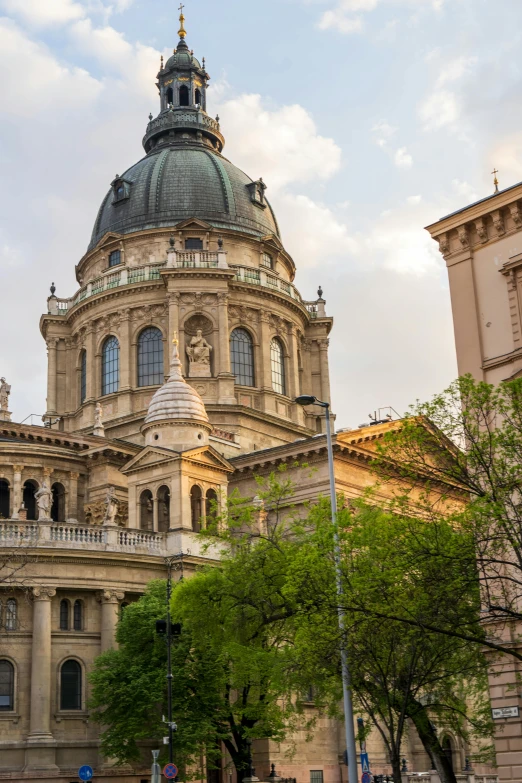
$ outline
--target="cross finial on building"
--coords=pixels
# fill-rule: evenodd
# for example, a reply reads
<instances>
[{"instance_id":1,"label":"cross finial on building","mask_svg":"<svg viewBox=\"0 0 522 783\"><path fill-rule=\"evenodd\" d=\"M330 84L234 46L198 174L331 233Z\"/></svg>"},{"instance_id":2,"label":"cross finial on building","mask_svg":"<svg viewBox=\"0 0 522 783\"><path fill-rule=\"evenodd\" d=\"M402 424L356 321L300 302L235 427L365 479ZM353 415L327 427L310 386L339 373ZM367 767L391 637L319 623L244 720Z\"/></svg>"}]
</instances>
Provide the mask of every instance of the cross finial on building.
<instances>
[{"instance_id":1,"label":"cross finial on building","mask_svg":"<svg viewBox=\"0 0 522 783\"><path fill-rule=\"evenodd\" d=\"M184 18L183 10L185 6L182 4L180 4L179 11L180 11L180 15L179 19L180 23L180 28L178 32L180 39L184 39L186 36L186 32L184 26L185 16Z\"/></svg>"},{"instance_id":2,"label":"cross finial on building","mask_svg":"<svg viewBox=\"0 0 522 783\"><path fill-rule=\"evenodd\" d=\"M498 172L499 173L497 169L495 168L492 172L492 173L494 176L494 181L495 191L493 192L498 193L499 191L499 184L497 176Z\"/></svg>"}]
</instances>

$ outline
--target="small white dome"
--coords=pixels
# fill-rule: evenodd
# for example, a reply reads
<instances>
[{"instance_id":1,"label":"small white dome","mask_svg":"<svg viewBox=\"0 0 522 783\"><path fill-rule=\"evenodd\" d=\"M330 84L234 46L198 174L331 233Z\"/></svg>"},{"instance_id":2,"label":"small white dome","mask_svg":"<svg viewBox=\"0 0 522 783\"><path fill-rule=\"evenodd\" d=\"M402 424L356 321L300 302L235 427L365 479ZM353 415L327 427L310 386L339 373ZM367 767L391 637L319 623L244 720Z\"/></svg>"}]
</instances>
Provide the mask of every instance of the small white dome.
<instances>
[{"instance_id":1,"label":"small white dome","mask_svg":"<svg viewBox=\"0 0 522 783\"><path fill-rule=\"evenodd\" d=\"M148 412L144 422L145 426L156 422L177 420L197 422L209 425L209 419L203 401L200 396L184 379L181 372L181 364L178 352L177 341L174 341L173 355L170 366L170 377L166 382L153 396L148 408Z\"/></svg>"}]
</instances>

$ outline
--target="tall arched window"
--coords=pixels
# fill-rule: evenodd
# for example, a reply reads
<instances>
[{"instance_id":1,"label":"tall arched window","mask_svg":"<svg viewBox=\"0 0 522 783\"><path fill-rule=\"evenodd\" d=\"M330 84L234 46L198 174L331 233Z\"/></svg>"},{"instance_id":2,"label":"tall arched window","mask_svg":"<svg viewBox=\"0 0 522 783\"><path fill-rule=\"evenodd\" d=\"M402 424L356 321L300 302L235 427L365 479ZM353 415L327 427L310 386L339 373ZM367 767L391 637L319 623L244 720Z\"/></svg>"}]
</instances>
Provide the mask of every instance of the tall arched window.
<instances>
[{"instance_id":1,"label":"tall arched window","mask_svg":"<svg viewBox=\"0 0 522 783\"><path fill-rule=\"evenodd\" d=\"M86 399L87 375L87 354L84 349L81 354L80 363L80 404L84 403Z\"/></svg>"},{"instance_id":2,"label":"tall arched window","mask_svg":"<svg viewBox=\"0 0 522 783\"><path fill-rule=\"evenodd\" d=\"M36 501L34 495L37 489L37 486L35 482L31 480L27 480L24 484L23 489L23 503L27 513L27 520L33 521L36 520Z\"/></svg>"},{"instance_id":3,"label":"tall arched window","mask_svg":"<svg viewBox=\"0 0 522 783\"><path fill-rule=\"evenodd\" d=\"M251 386L255 386L253 342L250 335L245 329L237 328L231 333L230 345L232 373L236 376L236 383L240 385Z\"/></svg>"},{"instance_id":4,"label":"tall arched window","mask_svg":"<svg viewBox=\"0 0 522 783\"><path fill-rule=\"evenodd\" d=\"M69 660L63 663L60 674L60 706L61 710L81 710L82 706L82 674L80 665L77 661Z\"/></svg>"},{"instance_id":5,"label":"tall arched window","mask_svg":"<svg viewBox=\"0 0 522 783\"><path fill-rule=\"evenodd\" d=\"M10 518L10 491L9 482L5 480L0 480L0 518L6 519Z\"/></svg>"},{"instance_id":6,"label":"tall arched window","mask_svg":"<svg viewBox=\"0 0 522 783\"><path fill-rule=\"evenodd\" d=\"M168 532L170 525L170 489L166 486L161 486L157 493L158 501L158 532Z\"/></svg>"},{"instance_id":7,"label":"tall arched window","mask_svg":"<svg viewBox=\"0 0 522 783\"><path fill-rule=\"evenodd\" d=\"M179 89L179 106L189 106L189 90L186 85L182 85Z\"/></svg>"},{"instance_id":8,"label":"tall arched window","mask_svg":"<svg viewBox=\"0 0 522 783\"><path fill-rule=\"evenodd\" d=\"M201 91L198 89L196 89L195 92L195 103L199 105L201 105Z\"/></svg>"},{"instance_id":9,"label":"tall arched window","mask_svg":"<svg viewBox=\"0 0 522 783\"><path fill-rule=\"evenodd\" d=\"M74 604L73 611L73 627L75 631L81 631L83 628L83 605L81 600L76 600Z\"/></svg>"},{"instance_id":10,"label":"tall arched window","mask_svg":"<svg viewBox=\"0 0 522 783\"><path fill-rule=\"evenodd\" d=\"M14 711L14 668L12 662L5 660L0 660L0 711Z\"/></svg>"},{"instance_id":11,"label":"tall arched window","mask_svg":"<svg viewBox=\"0 0 522 783\"><path fill-rule=\"evenodd\" d=\"M143 530L153 531L153 497L150 490L145 490L141 493L140 500L140 528Z\"/></svg>"},{"instance_id":12,"label":"tall arched window","mask_svg":"<svg viewBox=\"0 0 522 783\"><path fill-rule=\"evenodd\" d=\"M63 598L60 603L60 630L65 631L69 631L69 601Z\"/></svg>"},{"instance_id":13,"label":"tall arched window","mask_svg":"<svg viewBox=\"0 0 522 783\"><path fill-rule=\"evenodd\" d=\"M167 100L167 106L170 106L172 103L173 105L173 91L171 87L170 86L167 90L166 96Z\"/></svg>"},{"instance_id":14,"label":"tall arched window","mask_svg":"<svg viewBox=\"0 0 522 783\"><path fill-rule=\"evenodd\" d=\"M9 598L6 603L5 626L6 631L17 631L17 601L13 598Z\"/></svg>"},{"instance_id":15,"label":"tall arched window","mask_svg":"<svg viewBox=\"0 0 522 783\"><path fill-rule=\"evenodd\" d=\"M140 333L138 340L138 386L143 386L158 385L163 383L164 379L163 340L162 333L158 328L152 327L148 327Z\"/></svg>"},{"instance_id":16,"label":"tall arched window","mask_svg":"<svg viewBox=\"0 0 522 783\"><path fill-rule=\"evenodd\" d=\"M191 500L191 508L192 528L194 532L200 532L201 528L202 504L202 490L198 485L194 485L191 490L190 498Z\"/></svg>"},{"instance_id":17,"label":"tall arched window","mask_svg":"<svg viewBox=\"0 0 522 783\"><path fill-rule=\"evenodd\" d=\"M52 485L52 494L51 519L56 522L65 522L65 488L61 483L57 482Z\"/></svg>"},{"instance_id":18,"label":"tall arched window","mask_svg":"<svg viewBox=\"0 0 522 783\"><path fill-rule=\"evenodd\" d=\"M452 770L454 769L453 750L453 745L452 741L450 737L446 735L443 739L442 744L442 748L449 764Z\"/></svg>"},{"instance_id":19,"label":"tall arched window","mask_svg":"<svg viewBox=\"0 0 522 783\"><path fill-rule=\"evenodd\" d=\"M286 394L284 355L282 343L276 338L272 338L270 349L271 361L271 365L272 387L274 391L280 394Z\"/></svg>"},{"instance_id":20,"label":"tall arched window","mask_svg":"<svg viewBox=\"0 0 522 783\"><path fill-rule=\"evenodd\" d=\"M106 340L103 346L102 353L102 395L113 393L118 391L119 385L119 344L116 337L110 335Z\"/></svg>"}]
</instances>

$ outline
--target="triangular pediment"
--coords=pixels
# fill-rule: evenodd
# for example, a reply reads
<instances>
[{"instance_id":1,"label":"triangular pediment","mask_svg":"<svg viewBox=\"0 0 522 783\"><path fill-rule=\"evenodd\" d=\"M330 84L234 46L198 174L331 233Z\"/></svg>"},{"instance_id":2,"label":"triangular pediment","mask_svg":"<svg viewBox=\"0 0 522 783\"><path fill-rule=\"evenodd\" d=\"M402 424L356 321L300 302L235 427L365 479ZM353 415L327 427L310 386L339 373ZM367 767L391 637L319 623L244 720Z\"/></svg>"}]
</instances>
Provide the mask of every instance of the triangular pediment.
<instances>
[{"instance_id":1,"label":"triangular pediment","mask_svg":"<svg viewBox=\"0 0 522 783\"><path fill-rule=\"evenodd\" d=\"M123 235L119 233L113 232L106 232L97 244L96 247L97 249L101 249L107 244L111 242L121 240L123 239Z\"/></svg>"},{"instance_id":2,"label":"triangular pediment","mask_svg":"<svg viewBox=\"0 0 522 783\"><path fill-rule=\"evenodd\" d=\"M122 472L125 474L166 463L179 460L181 455L177 452L168 449L164 449L156 447L146 446L138 455L131 460L122 468Z\"/></svg>"},{"instance_id":3,"label":"triangular pediment","mask_svg":"<svg viewBox=\"0 0 522 783\"><path fill-rule=\"evenodd\" d=\"M178 230L189 228L193 228L201 230L210 231L212 228L212 226L204 221L194 217L186 219L177 224L173 229Z\"/></svg>"},{"instance_id":4,"label":"triangular pediment","mask_svg":"<svg viewBox=\"0 0 522 783\"><path fill-rule=\"evenodd\" d=\"M273 247L279 250L285 250L281 242L278 237L272 234L262 236L262 241L265 245Z\"/></svg>"},{"instance_id":5,"label":"triangular pediment","mask_svg":"<svg viewBox=\"0 0 522 783\"><path fill-rule=\"evenodd\" d=\"M228 460L225 458L211 446L206 446L204 447L198 448L183 452L182 457L184 461L196 462L201 465L202 464L207 465L210 467L232 473L234 469Z\"/></svg>"}]
</instances>

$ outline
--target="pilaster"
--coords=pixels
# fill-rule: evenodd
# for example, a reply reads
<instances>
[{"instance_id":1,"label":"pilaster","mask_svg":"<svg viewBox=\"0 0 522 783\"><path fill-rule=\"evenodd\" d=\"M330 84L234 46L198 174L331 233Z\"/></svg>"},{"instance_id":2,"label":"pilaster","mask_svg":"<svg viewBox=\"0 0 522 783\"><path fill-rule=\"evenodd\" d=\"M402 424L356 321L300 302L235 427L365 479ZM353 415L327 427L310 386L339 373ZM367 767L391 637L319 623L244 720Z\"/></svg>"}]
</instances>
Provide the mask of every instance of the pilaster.
<instances>
[{"instance_id":1,"label":"pilaster","mask_svg":"<svg viewBox=\"0 0 522 783\"><path fill-rule=\"evenodd\" d=\"M226 293L218 293L218 300L219 349L218 378L218 402L221 404L236 404L234 392L235 379L231 372L228 306L229 295Z\"/></svg>"},{"instance_id":2,"label":"pilaster","mask_svg":"<svg viewBox=\"0 0 522 783\"><path fill-rule=\"evenodd\" d=\"M47 399L47 414L57 415L57 354L58 338L51 337L47 339L48 359Z\"/></svg>"},{"instance_id":3,"label":"pilaster","mask_svg":"<svg viewBox=\"0 0 522 783\"><path fill-rule=\"evenodd\" d=\"M100 651L102 653L109 649L117 647L116 640L116 628L119 616L119 602L123 600L124 596L124 592L110 589L105 589L98 594L97 598L101 605L101 638Z\"/></svg>"},{"instance_id":4,"label":"pilaster","mask_svg":"<svg viewBox=\"0 0 522 783\"><path fill-rule=\"evenodd\" d=\"M12 500L13 506L11 515L12 519L19 519L19 512L22 502L22 475L24 467L23 465L13 465L13 496Z\"/></svg>"},{"instance_id":5,"label":"pilaster","mask_svg":"<svg viewBox=\"0 0 522 783\"><path fill-rule=\"evenodd\" d=\"M68 507L66 511L66 518L69 523L76 523L78 514L78 481L80 474L76 472L70 472L69 478Z\"/></svg>"}]
</instances>

